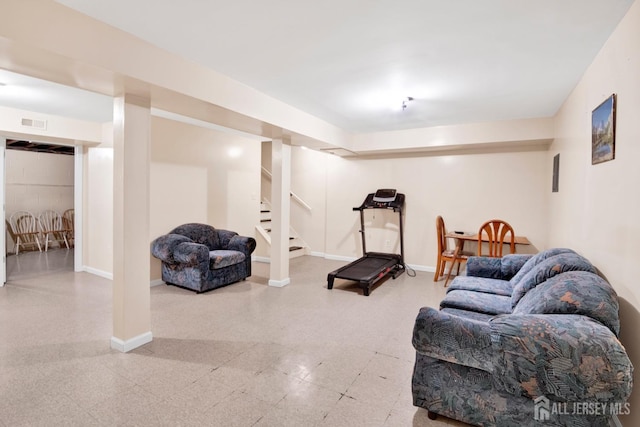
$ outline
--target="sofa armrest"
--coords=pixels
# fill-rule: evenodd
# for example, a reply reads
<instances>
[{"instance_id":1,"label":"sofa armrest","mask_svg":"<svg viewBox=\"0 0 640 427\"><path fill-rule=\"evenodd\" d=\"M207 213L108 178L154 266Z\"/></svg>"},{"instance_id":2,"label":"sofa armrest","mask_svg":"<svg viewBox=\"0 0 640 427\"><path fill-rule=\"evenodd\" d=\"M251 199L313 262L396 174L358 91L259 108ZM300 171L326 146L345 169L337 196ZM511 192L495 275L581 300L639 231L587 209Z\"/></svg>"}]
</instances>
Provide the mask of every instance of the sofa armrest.
<instances>
[{"instance_id":1,"label":"sofa armrest","mask_svg":"<svg viewBox=\"0 0 640 427\"><path fill-rule=\"evenodd\" d=\"M192 242L184 242L177 245L174 251L173 257L177 263L187 266L195 266L201 263L206 263L208 266L209 260L209 250L206 245Z\"/></svg>"},{"instance_id":2,"label":"sofa armrest","mask_svg":"<svg viewBox=\"0 0 640 427\"><path fill-rule=\"evenodd\" d=\"M413 345L417 352L434 358L487 371L492 368L494 356L491 349L491 337L488 323L454 315L428 307L422 307L416 319L413 332Z\"/></svg>"},{"instance_id":3,"label":"sofa armrest","mask_svg":"<svg viewBox=\"0 0 640 427\"><path fill-rule=\"evenodd\" d=\"M494 372L496 378L510 393L532 397L546 396L553 400L576 401L625 402L631 393L633 368L624 348L612 332L606 326L585 316L577 315L545 315L502 315L490 319L491 336L496 356Z\"/></svg>"},{"instance_id":4,"label":"sofa armrest","mask_svg":"<svg viewBox=\"0 0 640 427\"><path fill-rule=\"evenodd\" d=\"M515 254L510 254L500 258L495 258L476 256L469 257L466 266L467 275L470 276L506 280L510 280L533 255Z\"/></svg>"},{"instance_id":5,"label":"sofa armrest","mask_svg":"<svg viewBox=\"0 0 640 427\"><path fill-rule=\"evenodd\" d=\"M230 239L228 244L225 249L239 251L243 253L248 257L252 254L256 247L256 242L254 238L245 236L235 235Z\"/></svg>"},{"instance_id":6,"label":"sofa armrest","mask_svg":"<svg viewBox=\"0 0 640 427\"><path fill-rule=\"evenodd\" d=\"M168 264L175 264L174 253L177 246L182 243L189 242L192 240L185 236L177 234L167 234L157 237L151 244L151 252L153 256Z\"/></svg>"}]
</instances>

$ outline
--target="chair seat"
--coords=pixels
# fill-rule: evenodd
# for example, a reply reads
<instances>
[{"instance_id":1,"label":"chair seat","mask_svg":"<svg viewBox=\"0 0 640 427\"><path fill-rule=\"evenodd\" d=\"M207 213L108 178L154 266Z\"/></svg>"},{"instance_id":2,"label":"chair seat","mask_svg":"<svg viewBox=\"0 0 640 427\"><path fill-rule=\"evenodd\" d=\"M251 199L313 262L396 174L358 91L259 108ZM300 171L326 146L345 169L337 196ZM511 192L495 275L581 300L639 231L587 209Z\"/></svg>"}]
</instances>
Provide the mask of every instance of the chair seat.
<instances>
[{"instance_id":1,"label":"chair seat","mask_svg":"<svg viewBox=\"0 0 640 427\"><path fill-rule=\"evenodd\" d=\"M459 258L467 258L467 257L475 255L473 252L467 251L462 251L456 256ZM442 256L452 258L454 257L455 251L450 249L446 249L448 250L443 251Z\"/></svg>"},{"instance_id":2,"label":"chair seat","mask_svg":"<svg viewBox=\"0 0 640 427\"><path fill-rule=\"evenodd\" d=\"M210 269L219 269L233 265L243 262L246 258L244 253L238 251L230 250L215 250L209 252L210 262Z\"/></svg>"}]
</instances>

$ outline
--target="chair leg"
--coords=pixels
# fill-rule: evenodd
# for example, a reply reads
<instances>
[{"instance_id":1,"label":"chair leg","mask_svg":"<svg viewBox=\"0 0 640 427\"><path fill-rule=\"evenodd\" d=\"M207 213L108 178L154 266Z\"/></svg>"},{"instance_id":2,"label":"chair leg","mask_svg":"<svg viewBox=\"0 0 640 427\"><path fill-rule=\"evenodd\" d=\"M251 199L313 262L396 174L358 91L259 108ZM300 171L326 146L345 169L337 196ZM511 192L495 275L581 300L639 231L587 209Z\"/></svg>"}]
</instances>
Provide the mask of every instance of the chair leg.
<instances>
[{"instance_id":1,"label":"chair leg","mask_svg":"<svg viewBox=\"0 0 640 427\"><path fill-rule=\"evenodd\" d=\"M442 261L441 257L438 257L436 268L434 275L434 282L438 281L441 275Z\"/></svg>"}]
</instances>

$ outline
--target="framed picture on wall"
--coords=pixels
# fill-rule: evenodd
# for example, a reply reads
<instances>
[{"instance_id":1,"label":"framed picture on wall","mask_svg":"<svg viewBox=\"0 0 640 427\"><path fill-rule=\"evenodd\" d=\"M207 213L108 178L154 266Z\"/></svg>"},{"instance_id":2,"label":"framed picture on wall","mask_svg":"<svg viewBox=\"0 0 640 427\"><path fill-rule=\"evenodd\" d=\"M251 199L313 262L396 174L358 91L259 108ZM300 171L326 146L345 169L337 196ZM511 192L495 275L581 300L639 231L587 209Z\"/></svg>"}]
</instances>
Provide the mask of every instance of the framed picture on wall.
<instances>
[{"instance_id":1,"label":"framed picture on wall","mask_svg":"<svg viewBox=\"0 0 640 427\"><path fill-rule=\"evenodd\" d=\"M615 132L616 110L616 95L613 94L592 111L592 165L615 159Z\"/></svg>"}]
</instances>

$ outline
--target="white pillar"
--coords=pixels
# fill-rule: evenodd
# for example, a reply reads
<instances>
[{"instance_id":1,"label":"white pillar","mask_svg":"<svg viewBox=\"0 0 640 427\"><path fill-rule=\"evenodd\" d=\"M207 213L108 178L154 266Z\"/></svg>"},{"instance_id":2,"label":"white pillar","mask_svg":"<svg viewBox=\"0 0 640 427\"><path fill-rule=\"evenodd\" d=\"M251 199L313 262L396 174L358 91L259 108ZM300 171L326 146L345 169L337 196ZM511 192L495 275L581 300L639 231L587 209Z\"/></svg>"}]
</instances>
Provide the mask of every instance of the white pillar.
<instances>
[{"instance_id":1,"label":"white pillar","mask_svg":"<svg viewBox=\"0 0 640 427\"><path fill-rule=\"evenodd\" d=\"M84 261L83 255L84 215L84 154L85 148L80 145L76 145L74 149L74 222L73 226L74 232L74 271L79 272L83 271Z\"/></svg>"},{"instance_id":2,"label":"white pillar","mask_svg":"<svg viewBox=\"0 0 640 427\"><path fill-rule=\"evenodd\" d=\"M273 139L272 144L272 167L271 208L272 212L271 225L271 253L269 286L283 287L290 283L289 272L289 239L290 217L290 180L291 158L291 147L281 140Z\"/></svg>"},{"instance_id":3,"label":"white pillar","mask_svg":"<svg viewBox=\"0 0 640 427\"><path fill-rule=\"evenodd\" d=\"M114 174L113 181L114 207L113 230L114 236L113 253L113 336L111 340L111 348L126 352L152 341L152 334L150 330L150 289L149 285L150 265L149 197L150 147L150 101L146 99L128 94L114 98Z\"/></svg>"},{"instance_id":4,"label":"white pillar","mask_svg":"<svg viewBox=\"0 0 640 427\"><path fill-rule=\"evenodd\" d=\"M6 218L5 194L6 178L5 169L6 161L5 163L6 155L6 140L4 137L0 137L0 202L2 218ZM6 282L6 237L7 231L6 231L0 235L0 244L2 260L0 264L0 287L4 286ZM6 220L5 222L5 226L6 228Z\"/></svg>"}]
</instances>

